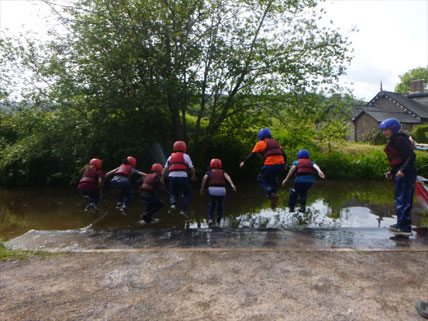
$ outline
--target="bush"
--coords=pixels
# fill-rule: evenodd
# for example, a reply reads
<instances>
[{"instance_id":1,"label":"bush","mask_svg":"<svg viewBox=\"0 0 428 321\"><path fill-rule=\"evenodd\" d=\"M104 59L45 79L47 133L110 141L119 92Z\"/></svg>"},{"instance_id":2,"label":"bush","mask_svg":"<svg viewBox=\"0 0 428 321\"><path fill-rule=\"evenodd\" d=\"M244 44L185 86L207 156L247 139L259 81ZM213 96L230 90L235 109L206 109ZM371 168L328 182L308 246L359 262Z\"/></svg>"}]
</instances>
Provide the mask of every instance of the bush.
<instances>
[{"instance_id":1,"label":"bush","mask_svg":"<svg viewBox=\"0 0 428 321\"><path fill-rule=\"evenodd\" d=\"M386 144L386 139L380 130L375 129L369 132L365 132L362 136L362 139L360 139L364 142L376 145L381 145Z\"/></svg>"},{"instance_id":2,"label":"bush","mask_svg":"<svg viewBox=\"0 0 428 321\"><path fill-rule=\"evenodd\" d=\"M410 135L411 135L414 140L419 143L428 143L428 125L418 125L420 126L415 126L412 130Z\"/></svg>"}]
</instances>

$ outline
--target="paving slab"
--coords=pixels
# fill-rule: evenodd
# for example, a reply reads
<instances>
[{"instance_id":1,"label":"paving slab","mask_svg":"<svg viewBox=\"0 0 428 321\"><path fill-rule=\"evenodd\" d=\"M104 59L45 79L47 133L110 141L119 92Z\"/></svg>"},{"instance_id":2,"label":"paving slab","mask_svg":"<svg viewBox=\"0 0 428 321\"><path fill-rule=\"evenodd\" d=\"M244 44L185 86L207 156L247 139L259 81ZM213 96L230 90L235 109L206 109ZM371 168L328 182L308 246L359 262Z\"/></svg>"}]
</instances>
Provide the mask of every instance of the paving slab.
<instances>
[{"instance_id":1,"label":"paving slab","mask_svg":"<svg viewBox=\"0 0 428 321\"><path fill-rule=\"evenodd\" d=\"M249 248L258 249L267 248L302 251L321 251L332 250L343 251L347 250L390 251L423 251L428 250L428 228L415 228L411 237L407 238L396 238L387 229L379 228L301 228L299 229L139 229L117 230L97 230L87 229L55 231L46 231L32 230L5 243L7 247L13 249L55 251L93 251L151 249L244 249Z\"/></svg>"}]
</instances>

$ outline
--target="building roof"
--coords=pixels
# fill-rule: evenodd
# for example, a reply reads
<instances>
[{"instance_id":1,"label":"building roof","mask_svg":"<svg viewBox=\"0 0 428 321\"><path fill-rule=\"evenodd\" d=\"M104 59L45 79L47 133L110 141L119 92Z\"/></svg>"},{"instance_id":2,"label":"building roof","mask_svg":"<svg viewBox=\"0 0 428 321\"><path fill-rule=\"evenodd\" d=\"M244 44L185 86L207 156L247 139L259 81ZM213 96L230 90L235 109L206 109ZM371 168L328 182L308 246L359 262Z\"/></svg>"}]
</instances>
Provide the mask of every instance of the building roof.
<instances>
[{"instance_id":1,"label":"building roof","mask_svg":"<svg viewBox=\"0 0 428 321\"><path fill-rule=\"evenodd\" d=\"M428 97L428 92L424 92L426 93L415 93L407 94L406 97L411 99L412 98L419 98Z\"/></svg>"},{"instance_id":2,"label":"building roof","mask_svg":"<svg viewBox=\"0 0 428 321\"><path fill-rule=\"evenodd\" d=\"M380 91L368 104L368 106L372 106L375 102L377 100L380 98L386 97L403 107L411 113L415 117L424 118L428 118L428 106L425 106L415 101L404 95L397 93L385 91Z\"/></svg>"},{"instance_id":3,"label":"building roof","mask_svg":"<svg viewBox=\"0 0 428 321\"><path fill-rule=\"evenodd\" d=\"M379 122L381 122L386 119L391 118L395 118L401 122L402 123L406 123L419 124L421 121L406 112L399 113L397 112L388 112L381 110L378 109L377 111L362 111L369 115L374 119Z\"/></svg>"},{"instance_id":4,"label":"building roof","mask_svg":"<svg viewBox=\"0 0 428 321\"><path fill-rule=\"evenodd\" d=\"M350 113L352 120L355 120L362 112L367 111L379 111L379 109L375 107L369 106L352 106L350 110Z\"/></svg>"}]
</instances>

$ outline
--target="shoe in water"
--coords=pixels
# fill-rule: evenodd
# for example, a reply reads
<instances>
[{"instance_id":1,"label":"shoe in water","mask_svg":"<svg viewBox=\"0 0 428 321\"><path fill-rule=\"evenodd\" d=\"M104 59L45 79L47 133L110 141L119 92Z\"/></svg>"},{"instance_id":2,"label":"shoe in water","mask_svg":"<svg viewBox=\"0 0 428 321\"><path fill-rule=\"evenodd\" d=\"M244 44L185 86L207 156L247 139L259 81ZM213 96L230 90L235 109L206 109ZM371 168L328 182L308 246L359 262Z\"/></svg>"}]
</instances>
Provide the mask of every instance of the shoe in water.
<instances>
[{"instance_id":1,"label":"shoe in water","mask_svg":"<svg viewBox=\"0 0 428 321\"><path fill-rule=\"evenodd\" d=\"M419 314L420 315L425 318L428 318L428 303L423 301L418 301L416 304L416 309Z\"/></svg>"},{"instance_id":2,"label":"shoe in water","mask_svg":"<svg viewBox=\"0 0 428 321\"><path fill-rule=\"evenodd\" d=\"M87 205L87 210L90 210L97 213L98 211L98 209L95 203L91 203Z\"/></svg>"},{"instance_id":3,"label":"shoe in water","mask_svg":"<svg viewBox=\"0 0 428 321\"><path fill-rule=\"evenodd\" d=\"M160 222L160 219L154 218L150 219L152 220L147 220L143 218L144 219L137 222L141 225L149 225L156 224Z\"/></svg>"},{"instance_id":4,"label":"shoe in water","mask_svg":"<svg viewBox=\"0 0 428 321\"><path fill-rule=\"evenodd\" d=\"M182 209L179 213L180 216L187 220L189 219L189 218L183 210Z\"/></svg>"},{"instance_id":5,"label":"shoe in water","mask_svg":"<svg viewBox=\"0 0 428 321\"><path fill-rule=\"evenodd\" d=\"M214 224L214 221L211 219L208 220L208 225L211 226Z\"/></svg>"},{"instance_id":6,"label":"shoe in water","mask_svg":"<svg viewBox=\"0 0 428 321\"><path fill-rule=\"evenodd\" d=\"M413 234L410 228L405 228L407 229L401 228L398 229L393 231L392 229L391 232L392 233L397 236L401 236L408 237L413 235Z\"/></svg>"},{"instance_id":7,"label":"shoe in water","mask_svg":"<svg viewBox=\"0 0 428 321\"><path fill-rule=\"evenodd\" d=\"M289 211L290 213L295 212L295 208L293 207L288 209L290 210Z\"/></svg>"},{"instance_id":8,"label":"shoe in water","mask_svg":"<svg viewBox=\"0 0 428 321\"><path fill-rule=\"evenodd\" d=\"M173 205L171 205L168 211L168 214L172 215L176 214L176 207L174 203Z\"/></svg>"},{"instance_id":9,"label":"shoe in water","mask_svg":"<svg viewBox=\"0 0 428 321\"><path fill-rule=\"evenodd\" d=\"M124 204L120 209L120 211L122 214L122 215L126 216L127 214L127 208Z\"/></svg>"},{"instance_id":10,"label":"shoe in water","mask_svg":"<svg viewBox=\"0 0 428 321\"><path fill-rule=\"evenodd\" d=\"M398 226L396 225L398 224L392 224L394 225L390 225L389 228L390 231L399 231L400 230Z\"/></svg>"},{"instance_id":11,"label":"shoe in water","mask_svg":"<svg viewBox=\"0 0 428 321\"><path fill-rule=\"evenodd\" d=\"M150 224L156 224L160 222L160 219L156 218L152 218L152 221L151 219Z\"/></svg>"},{"instance_id":12,"label":"shoe in water","mask_svg":"<svg viewBox=\"0 0 428 321\"><path fill-rule=\"evenodd\" d=\"M300 209L299 207L299 212L304 213L306 212L306 208L305 207L301 207Z\"/></svg>"},{"instance_id":13,"label":"shoe in water","mask_svg":"<svg viewBox=\"0 0 428 321\"><path fill-rule=\"evenodd\" d=\"M123 202L117 202L116 205L116 209L120 210L121 209L123 204L121 203Z\"/></svg>"},{"instance_id":14,"label":"shoe in water","mask_svg":"<svg viewBox=\"0 0 428 321\"><path fill-rule=\"evenodd\" d=\"M271 209L275 209L277 206L279 198L279 195L277 194L272 198L271 205Z\"/></svg>"}]
</instances>

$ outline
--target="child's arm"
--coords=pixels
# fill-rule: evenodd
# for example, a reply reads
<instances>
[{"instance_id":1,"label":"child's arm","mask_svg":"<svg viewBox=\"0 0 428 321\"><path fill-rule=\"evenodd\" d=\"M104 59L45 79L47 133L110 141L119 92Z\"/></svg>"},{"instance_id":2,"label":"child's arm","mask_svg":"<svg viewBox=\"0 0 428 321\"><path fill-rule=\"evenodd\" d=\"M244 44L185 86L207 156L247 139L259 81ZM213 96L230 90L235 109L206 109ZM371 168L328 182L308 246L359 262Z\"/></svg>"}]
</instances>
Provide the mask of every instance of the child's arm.
<instances>
[{"instance_id":1,"label":"child's arm","mask_svg":"<svg viewBox=\"0 0 428 321\"><path fill-rule=\"evenodd\" d=\"M159 187L159 191L164 193L170 195L170 193L166 186L165 185L164 180L163 182L163 177L164 176L160 175L156 178L156 182L157 182Z\"/></svg>"},{"instance_id":2,"label":"child's arm","mask_svg":"<svg viewBox=\"0 0 428 321\"><path fill-rule=\"evenodd\" d=\"M224 173L224 176L227 181L228 181L231 186L233 190L234 191L236 192L237 190L230 176L226 173Z\"/></svg>"},{"instance_id":3,"label":"child's arm","mask_svg":"<svg viewBox=\"0 0 428 321\"><path fill-rule=\"evenodd\" d=\"M194 182L195 182L197 181L196 172L194 167L193 166L190 170L192 176L191 180Z\"/></svg>"},{"instance_id":4,"label":"child's arm","mask_svg":"<svg viewBox=\"0 0 428 321\"><path fill-rule=\"evenodd\" d=\"M316 164L313 164L313 166L316 170L317 171L319 176L323 179L325 179L325 174L321 171L320 167Z\"/></svg>"},{"instance_id":5,"label":"child's arm","mask_svg":"<svg viewBox=\"0 0 428 321\"><path fill-rule=\"evenodd\" d=\"M245 160L240 163L240 168L243 168L245 166L246 162L254 158L257 154L258 153L252 152L247 156L247 158Z\"/></svg>"},{"instance_id":6,"label":"child's arm","mask_svg":"<svg viewBox=\"0 0 428 321\"><path fill-rule=\"evenodd\" d=\"M201 196L204 196L204 193L205 185L208 179L208 175L206 174L205 174L202 181L200 191Z\"/></svg>"},{"instance_id":7,"label":"child's arm","mask_svg":"<svg viewBox=\"0 0 428 321\"><path fill-rule=\"evenodd\" d=\"M105 174L105 179L106 179L110 176L114 174L117 170L119 168L116 168L110 171Z\"/></svg>"},{"instance_id":8,"label":"child's arm","mask_svg":"<svg viewBox=\"0 0 428 321\"><path fill-rule=\"evenodd\" d=\"M140 176L144 177L148 174L143 172L142 172L135 169L134 168L135 172L134 173Z\"/></svg>"},{"instance_id":9,"label":"child's arm","mask_svg":"<svg viewBox=\"0 0 428 321\"><path fill-rule=\"evenodd\" d=\"M99 196L100 200L102 197L102 192L103 178L102 176L98 176L98 182Z\"/></svg>"},{"instance_id":10,"label":"child's arm","mask_svg":"<svg viewBox=\"0 0 428 321\"><path fill-rule=\"evenodd\" d=\"M292 175L295 171L296 169L296 165L293 165L290 169L285 179L284 179L282 183L282 187L285 187L286 183L288 180Z\"/></svg>"}]
</instances>

